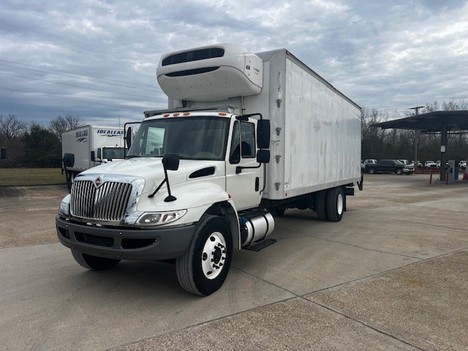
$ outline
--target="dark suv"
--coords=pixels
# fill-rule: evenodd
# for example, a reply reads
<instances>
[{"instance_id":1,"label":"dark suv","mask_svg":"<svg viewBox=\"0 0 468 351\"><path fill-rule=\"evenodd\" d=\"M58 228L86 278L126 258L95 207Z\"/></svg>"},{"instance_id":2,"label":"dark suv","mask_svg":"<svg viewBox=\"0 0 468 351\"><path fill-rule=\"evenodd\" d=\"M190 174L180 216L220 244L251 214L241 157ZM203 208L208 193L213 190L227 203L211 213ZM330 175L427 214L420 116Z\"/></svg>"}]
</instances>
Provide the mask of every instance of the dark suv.
<instances>
[{"instance_id":1,"label":"dark suv","mask_svg":"<svg viewBox=\"0 0 468 351\"><path fill-rule=\"evenodd\" d=\"M371 174L378 173L384 173L388 172L398 174L398 175L405 174L409 174L413 173L413 168L408 167L398 160L382 159L377 162L377 164L367 164L365 167L365 171Z\"/></svg>"}]
</instances>

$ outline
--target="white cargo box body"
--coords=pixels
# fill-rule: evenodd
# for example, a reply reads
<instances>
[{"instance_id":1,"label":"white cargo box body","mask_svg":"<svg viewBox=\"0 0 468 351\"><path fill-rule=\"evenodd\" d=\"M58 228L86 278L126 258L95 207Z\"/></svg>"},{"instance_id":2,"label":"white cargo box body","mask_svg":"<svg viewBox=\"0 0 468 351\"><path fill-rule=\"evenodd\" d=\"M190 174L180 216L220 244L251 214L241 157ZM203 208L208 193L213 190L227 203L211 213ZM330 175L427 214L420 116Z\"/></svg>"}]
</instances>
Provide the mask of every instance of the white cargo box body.
<instances>
[{"instance_id":1,"label":"white cargo box body","mask_svg":"<svg viewBox=\"0 0 468 351\"><path fill-rule=\"evenodd\" d=\"M88 125L62 133L62 158L66 153L74 155L74 166L67 169L70 170L80 172L95 166L95 162L91 161L91 151L96 152L96 157L99 148L106 147L123 147L123 138L124 132L121 128L107 127L100 127Z\"/></svg>"},{"instance_id":2,"label":"white cargo box body","mask_svg":"<svg viewBox=\"0 0 468 351\"><path fill-rule=\"evenodd\" d=\"M271 160L267 167L267 186L263 197L272 200L283 199L355 182L361 179L360 159L361 155L361 108L336 89L285 49L256 54L264 60L264 88L260 96L245 99L247 113L258 111L271 120Z\"/></svg>"}]
</instances>

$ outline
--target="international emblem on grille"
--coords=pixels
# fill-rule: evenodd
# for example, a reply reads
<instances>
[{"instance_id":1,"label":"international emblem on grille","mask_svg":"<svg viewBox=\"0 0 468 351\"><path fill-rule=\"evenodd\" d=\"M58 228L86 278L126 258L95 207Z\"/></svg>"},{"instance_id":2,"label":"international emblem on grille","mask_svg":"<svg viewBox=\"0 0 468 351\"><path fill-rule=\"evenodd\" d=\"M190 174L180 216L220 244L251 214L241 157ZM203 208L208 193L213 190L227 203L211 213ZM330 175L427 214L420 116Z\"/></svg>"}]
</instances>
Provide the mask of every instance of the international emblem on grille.
<instances>
[{"instance_id":1,"label":"international emblem on grille","mask_svg":"<svg viewBox=\"0 0 468 351\"><path fill-rule=\"evenodd\" d=\"M94 183L97 189L102 183L102 181L99 176L94 182Z\"/></svg>"}]
</instances>

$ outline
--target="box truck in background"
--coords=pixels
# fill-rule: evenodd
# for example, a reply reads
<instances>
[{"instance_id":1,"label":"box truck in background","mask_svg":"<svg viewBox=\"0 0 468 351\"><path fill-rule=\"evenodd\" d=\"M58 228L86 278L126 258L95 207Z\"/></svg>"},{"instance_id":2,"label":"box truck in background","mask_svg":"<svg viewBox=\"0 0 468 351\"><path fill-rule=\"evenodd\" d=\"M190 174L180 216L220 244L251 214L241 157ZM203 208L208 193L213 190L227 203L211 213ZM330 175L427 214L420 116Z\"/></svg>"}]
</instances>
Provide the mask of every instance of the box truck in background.
<instances>
[{"instance_id":1,"label":"box truck in background","mask_svg":"<svg viewBox=\"0 0 468 351\"><path fill-rule=\"evenodd\" d=\"M124 129L115 127L101 127L86 125L62 133L62 152L63 168L69 189L74 178L83 171L100 164L124 158Z\"/></svg>"},{"instance_id":2,"label":"box truck in background","mask_svg":"<svg viewBox=\"0 0 468 351\"><path fill-rule=\"evenodd\" d=\"M60 241L70 249L76 261L85 268L99 270L111 268L123 260L175 260L178 282L186 291L203 296L209 295L221 287L228 274L234 249L260 250L275 241L270 237L275 225L274 216L282 215L288 207L315 211L319 219L334 222L340 221L346 208L346 197L354 194L355 184L362 190L360 107L285 49L252 54L241 46L230 44L220 44L174 52L162 56L156 73L159 84L168 97L168 109L147 111L137 133L130 140L131 128L127 130L129 149L125 160L112 164L108 163L83 172L76 177L70 194L62 200L56 220L57 232Z\"/></svg>"}]
</instances>

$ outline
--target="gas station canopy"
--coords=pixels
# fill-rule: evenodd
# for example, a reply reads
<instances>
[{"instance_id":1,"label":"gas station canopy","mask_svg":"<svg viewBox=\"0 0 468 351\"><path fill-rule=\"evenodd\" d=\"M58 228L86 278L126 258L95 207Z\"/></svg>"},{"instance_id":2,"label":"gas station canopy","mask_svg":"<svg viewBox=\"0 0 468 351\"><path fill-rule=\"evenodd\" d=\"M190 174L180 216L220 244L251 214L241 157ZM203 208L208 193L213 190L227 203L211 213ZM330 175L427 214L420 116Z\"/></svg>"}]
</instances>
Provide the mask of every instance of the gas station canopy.
<instances>
[{"instance_id":1,"label":"gas station canopy","mask_svg":"<svg viewBox=\"0 0 468 351\"><path fill-rule=\"evenodd\" d=\"M447 150L447 134L450 132L468 132L468 110L459 110L457 111L439 111L422 114L418 114L410 117L384 122L373 124L372 127L379 127L383 129L398 129L415 130L424 133L432 133L441 132L441 165L445 165L446 161L445 154ZM442 182L445 178L446 172L445 167L440 167L440 179Z\"/></svg>"},{"instance_id":2,"label":"gas station canopy","mask_svg":"<svg viewBox=\"0 0 468 351\"><path fill-rule=\"evenodd\" d=\"M439 111L415 115L410 117L374 124L371 126L375 127L379 127L383 129L388 129L393 128L397 129L418 130L422 132L434 132L453 131L468 131L468 110L461 110L457 111Z\"/></svg>"}]
</instances>

